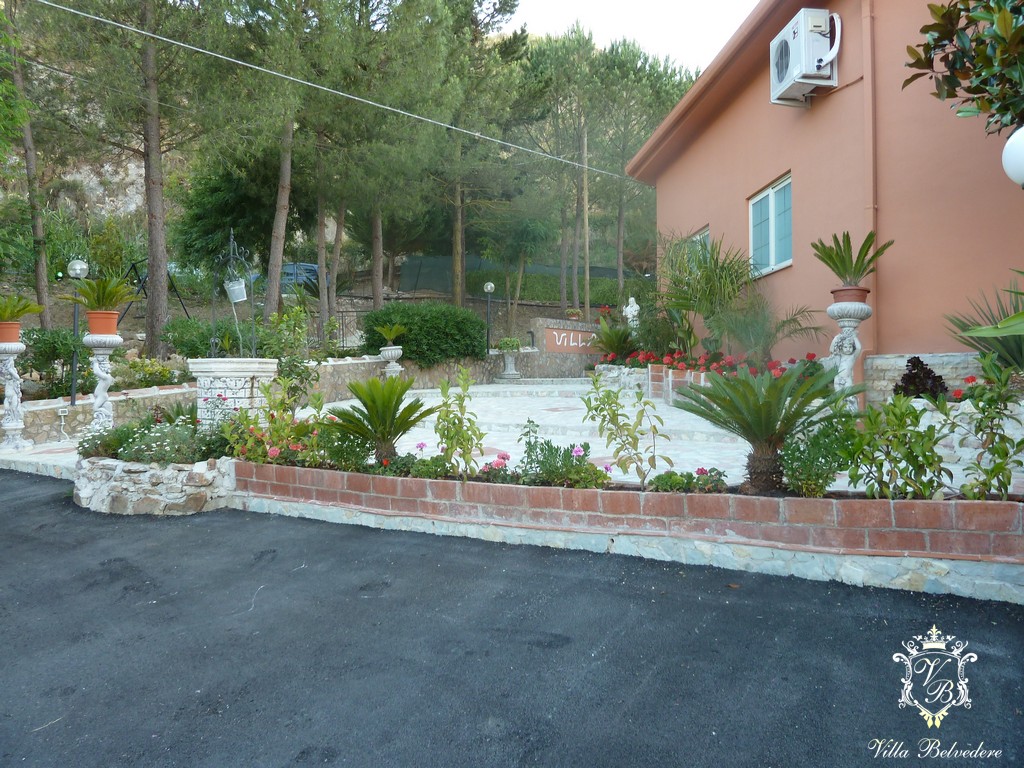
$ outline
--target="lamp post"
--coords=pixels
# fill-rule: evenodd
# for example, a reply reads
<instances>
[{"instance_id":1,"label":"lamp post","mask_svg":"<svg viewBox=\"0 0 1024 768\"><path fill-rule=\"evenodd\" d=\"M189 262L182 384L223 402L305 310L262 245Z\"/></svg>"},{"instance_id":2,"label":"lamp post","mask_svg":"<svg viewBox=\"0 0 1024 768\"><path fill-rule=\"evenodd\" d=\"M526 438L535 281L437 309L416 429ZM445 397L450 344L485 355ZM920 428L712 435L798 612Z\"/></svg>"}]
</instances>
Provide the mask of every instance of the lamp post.
<instances>
[{"instance_id":1,"label":"lamp post","mask_svg":"<svg viewBox=\"0 0 1024 768\"><path fill-rule=\"evenodd\" d=\"M73 308L73 335L75 342L73 349L71 363L71 384L70 405L75 407L77 396L77 374L79 331L79 304L75 302ZM86 278L90 269L86 261L76 258L69 262L67 267L70 277L77 280ZM77 285L73 295L78 296Z\"/></svg>"},{"instance_id":2,"label":"lamp post","mask_svg":"<svg viewBox=\"0 0 1024 768\"><path fill-rule=\"evenodd\" d=\"M486 282L483 287L484 290L487 296L486 317L486 344L488 353L491 347L490 341L491 321L491 297L495 287L493 282Z\"/></svg>"},{"instance_id":3,"label":"lamp post","mask_svg":"<svg viewBox=\"0 0 1024 768\"><path fill-rule=\"evenodd\" d=\"M1024 127L1018 127L1006 142L1002 154L1002 165L1007 176L1019 186L1024 187Z\"/></svg>"}]
</instances>

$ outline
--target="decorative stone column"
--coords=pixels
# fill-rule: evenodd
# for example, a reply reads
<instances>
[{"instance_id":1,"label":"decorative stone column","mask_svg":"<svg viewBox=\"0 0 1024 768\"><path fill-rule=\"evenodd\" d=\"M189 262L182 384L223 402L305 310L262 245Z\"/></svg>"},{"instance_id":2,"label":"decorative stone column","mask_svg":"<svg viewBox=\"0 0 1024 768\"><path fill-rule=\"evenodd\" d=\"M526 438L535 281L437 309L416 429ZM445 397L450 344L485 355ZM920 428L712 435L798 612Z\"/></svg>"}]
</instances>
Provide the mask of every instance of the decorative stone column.
<instances>
[{"instance_id":1,"label":"decorative stone column","mask_svg":"<svg viewBox=\"0 0 1024 768\"><path fill-rule=\"evenodd\" d=\"M271 383L277 372L278 360L261 358L205 358L188 360L189 369L197 378L198 419L204 424L215 423L224 419L236 409L243 408L252 411L266 406L266 398L262 390L263 385Z\"/></svg>"},{"instance_id":2,"label":"decorative stone column","mask_svg":"<svg viewBox=\"0 0 1024 768\"><path fill-rule=\"evenodd\" d=\"M826 364L837 369L837 374L833 383L836 390L852 386L854 367L863 350L858 334L859 324L872 316L872 309L868 304L861 302L836 302L829 306L825 312L840 326L840 332L831 342ZM855 395L846 399L847 408L852 411L858 410L858 403Z\"/></svg>"},{"instance_id":3,"label":"decorative stone column","mask_svg":"<svg viewBox=\"0 0 1024 768\"><path fill-rule=\"evenodd\" d=\"M88 429L97 431L113 427L113 409L108 396L109 387L113 384L115 378L111 375L110 354L124 343L122 337L116 334L89 334L83 338L84 345L91 350L91 369L97 379L93 400L93 418Z\"/></svg>"},{"instance_id":4,"label":"decorative stone column","mask_svg":"<svg viewBox=\"0 0 1024 768\"><path fill-rule=\"evenodd\" d=\"M31 446L32 442L22 437L24 426L21 396L21 379L15 365L15 358L26 349L25 345L19 342L0 343L0 379L3 383L5 395L3 417L1 422L5 435L0 447L4 450L22 450Z\"/></svg>"},{"instance_id":5,"label":"decorative stone column","mask_svg":"<svg viewBox=\"0 0 1024 768\"><path fill-rule=\"evenodd\" d=\"M390 345L381 347L379 353L381 357L386 363L384 371L385 375L389 377L402 375L404 368L396 361L402 357L403 349L400 345Z\"/></svg>"}]
</instances>

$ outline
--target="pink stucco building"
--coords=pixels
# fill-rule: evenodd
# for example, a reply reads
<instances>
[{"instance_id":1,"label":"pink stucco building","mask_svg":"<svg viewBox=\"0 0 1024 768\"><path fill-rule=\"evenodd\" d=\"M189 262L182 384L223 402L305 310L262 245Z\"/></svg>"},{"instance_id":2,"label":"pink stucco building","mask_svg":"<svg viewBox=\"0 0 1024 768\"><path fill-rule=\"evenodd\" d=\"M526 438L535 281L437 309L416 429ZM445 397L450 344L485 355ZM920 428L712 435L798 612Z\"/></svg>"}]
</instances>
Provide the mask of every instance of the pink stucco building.
<instances>
[{"instance_id":1,"label":"pink stucco building","mask_svg":"<svg viewBox=\"0 0 1024 768\"><path fill-rule=\"evenodd\" d=\"M795 0L762 0L723 50L628 165L628 174L656 187L658 227L663 237L708 231L711 237L755 255L765 286L779 307L802 305L824 310L838 281L812 254L809 243L849 229L857 245L870 230L878 232L878 241L896 240L866 283L875 316L860 329L866 355L902 355L966 351L948 334L943 314L970 310L967 300L1005 288L1014 276L1010 268L1024 268L1024 192L1003 174L1000 157L1007 134L986 136L983 118L958 119L947 103L933 98L927 79L903 88L907 47L921 41L919 29L930 21L926 0L836 0L817 6L839 15L842 25L835 86L816 87L807 108L771 104L770 51L774 39L806 4ZM785 356L808 348L803 342L776 351ZM821 314L824 327L835 327Z\"/></svg>"}]
</instances>

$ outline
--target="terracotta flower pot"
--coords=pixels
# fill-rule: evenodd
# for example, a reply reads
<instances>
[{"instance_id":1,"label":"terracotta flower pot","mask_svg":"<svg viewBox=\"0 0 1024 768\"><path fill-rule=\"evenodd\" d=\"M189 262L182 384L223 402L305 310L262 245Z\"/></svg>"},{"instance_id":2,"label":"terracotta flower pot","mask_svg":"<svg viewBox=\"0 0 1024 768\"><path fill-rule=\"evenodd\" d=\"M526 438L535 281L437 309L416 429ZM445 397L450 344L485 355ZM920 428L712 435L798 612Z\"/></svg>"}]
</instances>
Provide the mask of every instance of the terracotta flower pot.
<instances>
[{"instance_id":1,"label":"terracotta flower pot","mask_svg":"<svg viewBox=\"0 0 1024 768\"><path fill-rule=\"evenodd\" d=\"M831 290L834 303L849 302L866 303L867 296L870 290L859 286L845 286Z\"/></svg>"},{"instance_id":2,"label":"terracotta flower pot","mask_svg":"<svg viewBox=\"0 0 1024 768\"><path fill-rule=\"evenodd\" d=\"M20 321L5 321L0 323L0 343L15 343L19 342L20 336Z\"/></svg>"},{"instance_id":3,"label":"terracotta flower pot","mask_svg":"<svg viewBox=\"0 0 1024 768\"><path fill-rule=\"evenodd\" d=\"M116 311L99 311L95 310L86 312L89 333L95 335L116 335L119 313Z\"/></svg>"}]
</instances>

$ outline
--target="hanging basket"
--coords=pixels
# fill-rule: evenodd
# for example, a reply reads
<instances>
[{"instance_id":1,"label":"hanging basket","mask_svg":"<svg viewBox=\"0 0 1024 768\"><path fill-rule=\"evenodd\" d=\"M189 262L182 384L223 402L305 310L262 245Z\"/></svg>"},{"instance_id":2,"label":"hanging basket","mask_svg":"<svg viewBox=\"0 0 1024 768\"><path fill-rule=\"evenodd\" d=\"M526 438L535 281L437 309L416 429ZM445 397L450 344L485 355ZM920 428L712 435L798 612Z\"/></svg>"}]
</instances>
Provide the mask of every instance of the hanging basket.
<instances>
[{"instance_id":1,"label":"hanging basket","mask_svg":"<svg viewBox=\"0 0 1024 768\"><path fill-rule=\"evenodd\" d=\"M245 282L243 279L229 280L224 282L224 287L230 302L235 303L245 301L247 297Z\"/></svg>"}]
</instances>

